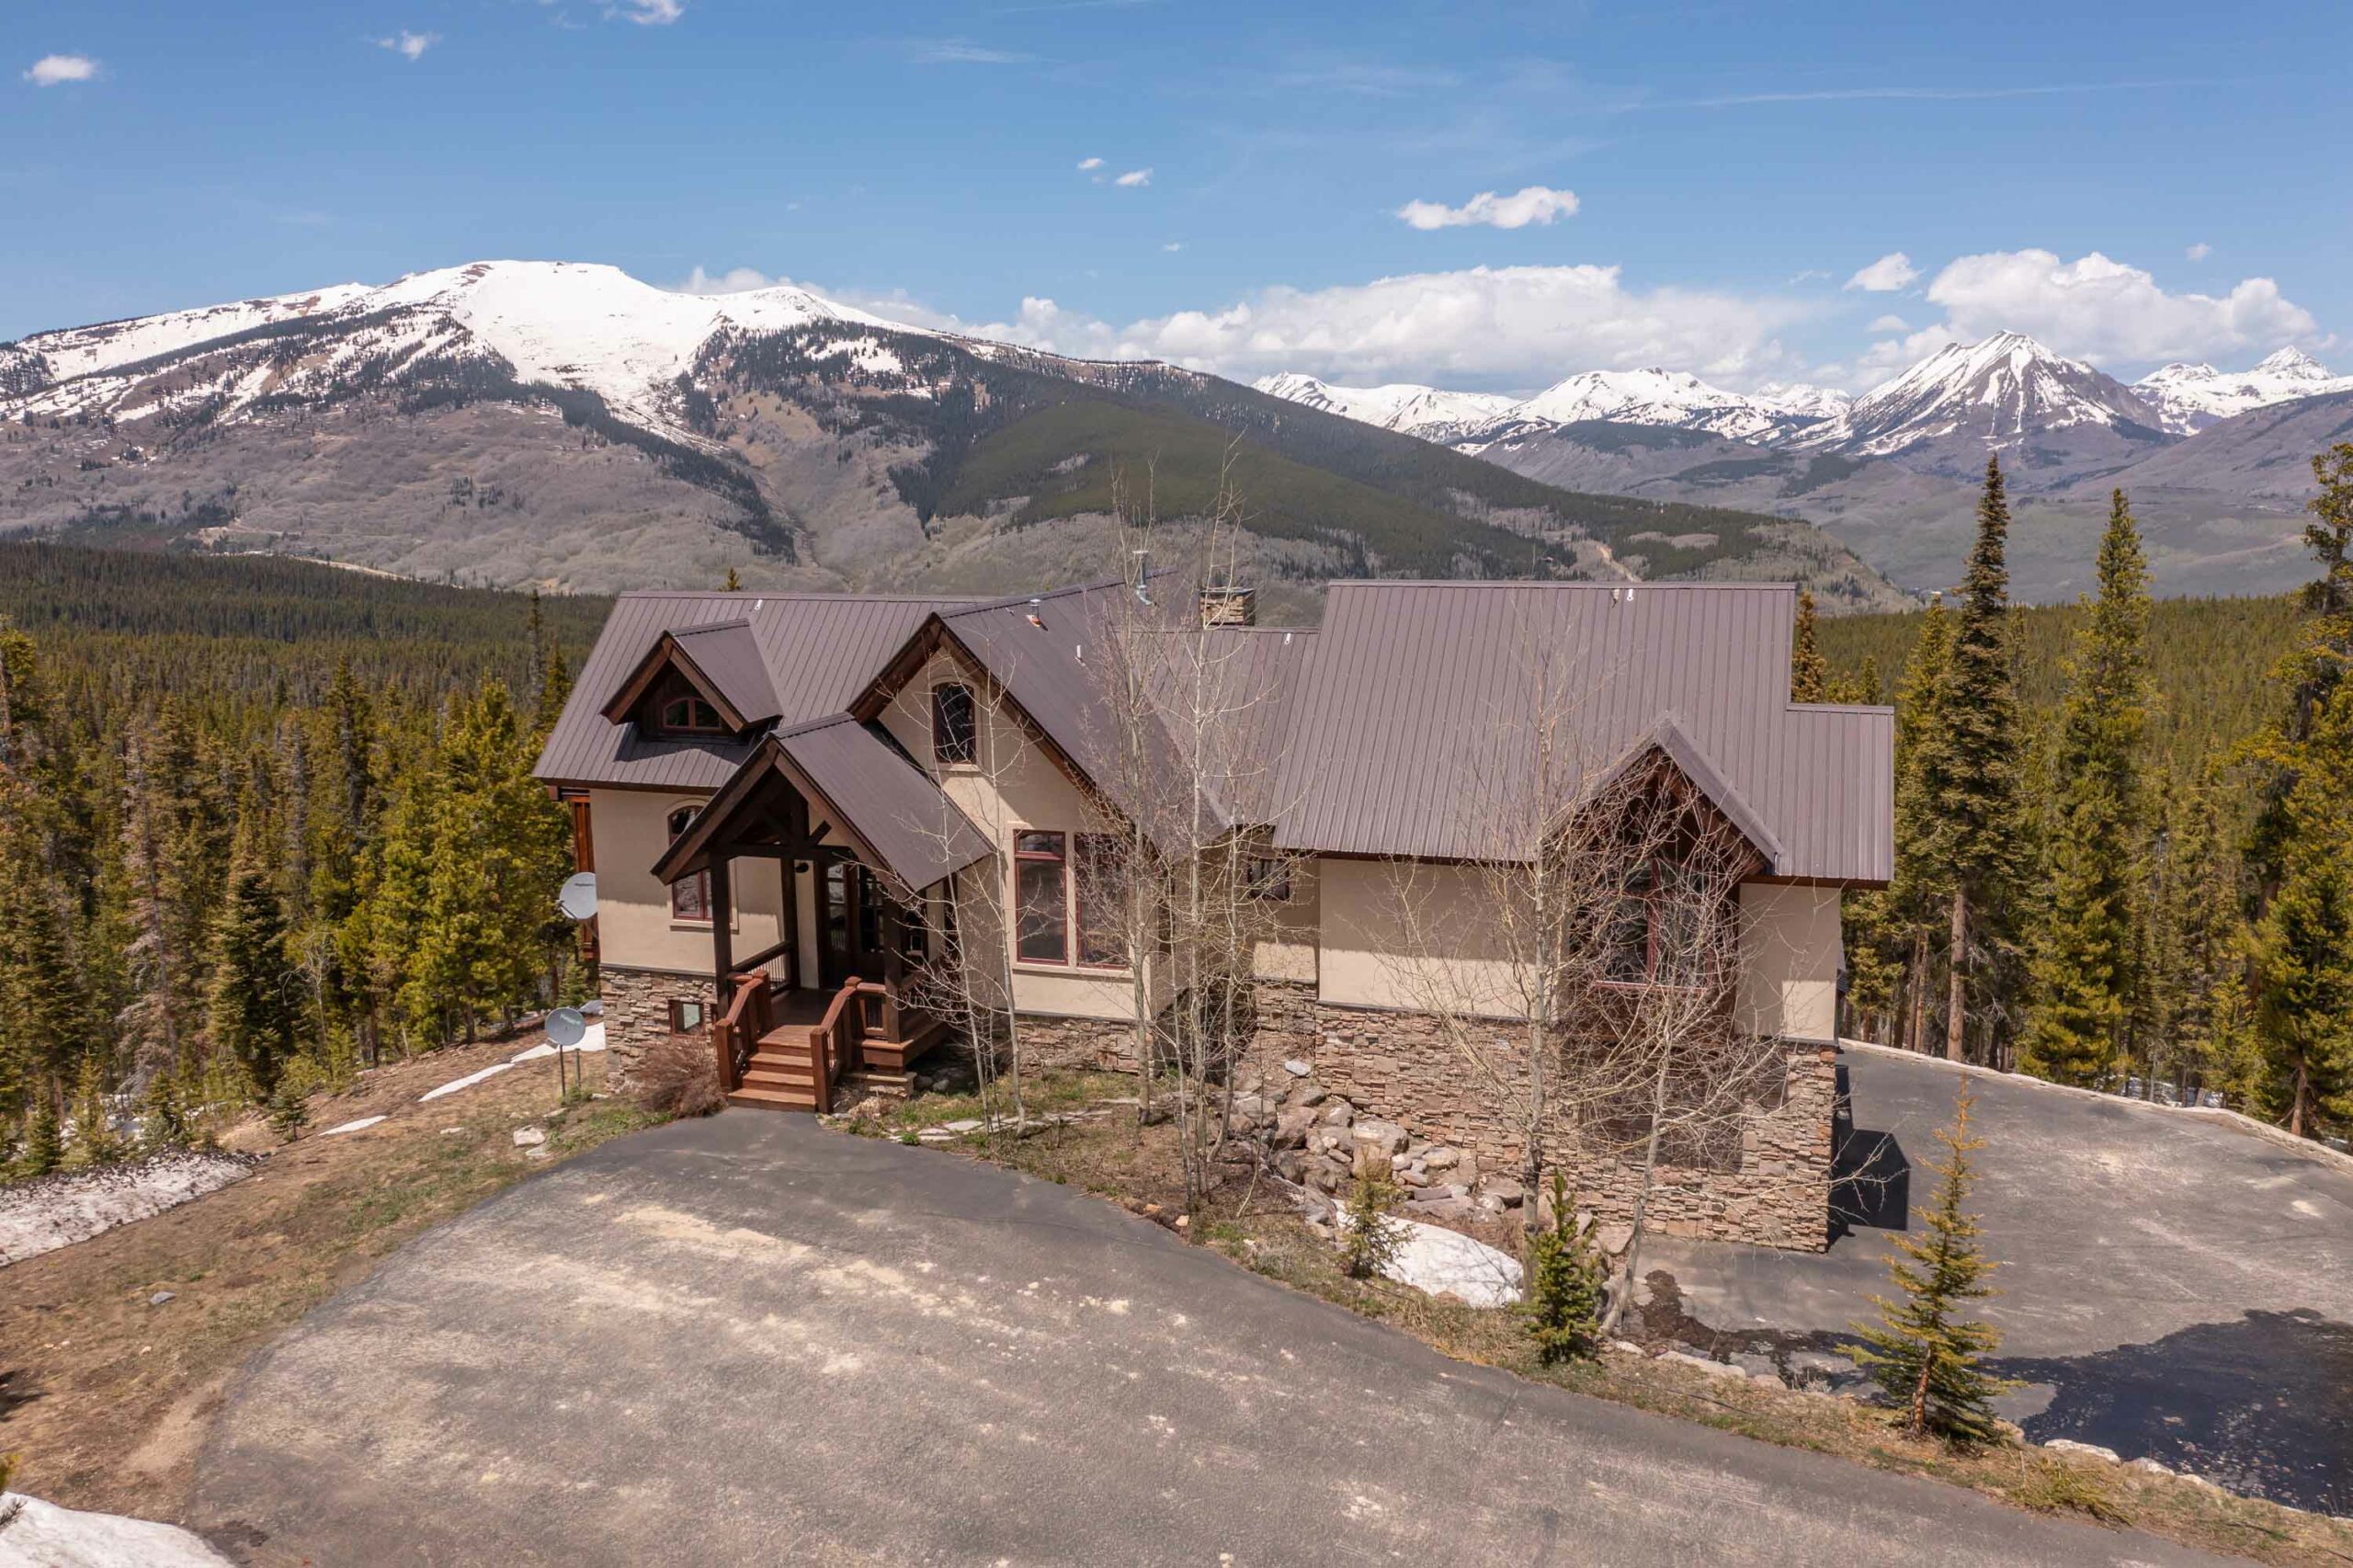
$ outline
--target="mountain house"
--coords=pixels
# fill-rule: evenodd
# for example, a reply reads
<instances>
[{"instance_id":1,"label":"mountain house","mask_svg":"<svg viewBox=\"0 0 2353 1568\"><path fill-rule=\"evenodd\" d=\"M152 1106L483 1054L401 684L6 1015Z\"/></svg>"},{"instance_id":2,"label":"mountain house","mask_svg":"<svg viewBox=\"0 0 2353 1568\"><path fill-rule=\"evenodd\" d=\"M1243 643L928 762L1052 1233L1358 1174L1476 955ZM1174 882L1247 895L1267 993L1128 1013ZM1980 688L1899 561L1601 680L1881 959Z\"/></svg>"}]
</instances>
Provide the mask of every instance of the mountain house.
<instances>
[{"instance_id":1,"label":"mountain house","mask_svg":"<svg viewBox=\"0 0 2353 1568\"><path fill-rule=\"evenodd\" d=\"M1239 1024L1232 1056L1271 1076L1304 1065L1366 1112L1461 1148L1495 1175L1515 1171L1523 1146L1511 1074L1525 1076L1533 928L1512 868L1550 866L1638 801L1669 801L1677 827L1615 869L1566 944L1596 953L1580 985L1597 1047L1648 998L1685 996L1756 1072L1718 1132L1661 1151L1649 1210L1664 1231L1818 1249L1827 1244L1843 890L1884 885L1893 861L1891 710L1789 700L1794 590L1781 585L1358 581L1330 585L1320 628L1258 628L1246 590L1186 591L1157 578L999 599L639 591L620 596L536 769L573 811L579 865L600 879L592 945L618 1075L665 1034L709 1040L732 1106L822 1109L846 1080L903 1087L914 1065L962 1033L1017 1026L1029 1062L1132 1069L1178 1007L1215 1004ZM1200 863L1207 844L1224 856L1249 926L1222 970L1189 956L1216 940L1162 909L1137 921L1136 879ZM1699 842L1731 846L1717 905L1735 915L1699 966L1666 957L1695 917L1676 903ZM1622 1156L1575 1172L1581 1199L1609 1219L1628 1210L1634 1179Z\"/></svg>"}]
</instances>

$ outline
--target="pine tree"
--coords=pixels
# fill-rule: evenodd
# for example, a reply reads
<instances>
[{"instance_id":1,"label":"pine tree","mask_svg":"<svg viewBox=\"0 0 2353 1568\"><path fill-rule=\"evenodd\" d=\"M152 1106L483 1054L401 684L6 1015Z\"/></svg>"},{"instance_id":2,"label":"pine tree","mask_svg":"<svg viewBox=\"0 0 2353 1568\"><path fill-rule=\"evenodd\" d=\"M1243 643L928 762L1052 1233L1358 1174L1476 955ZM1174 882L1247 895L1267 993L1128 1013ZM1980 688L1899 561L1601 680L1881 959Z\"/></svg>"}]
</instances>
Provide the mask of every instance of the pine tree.
<instances>
[{"instance_id":1,"label":"pine tree","mask_svg":"<svg viewBox=\"0 0 2353 1568\"><path fill-rule=\"evenodd\" d=\"M2345 803L2353 789L2353 683L2338 683L2322 706L2298 756L2296 783L2282 804L2276 873L2279 881L2256 935L2256 1019L2270 1076L2262 1099L2294 1134L2318 1133L2322 1120L2339 1121L2353 1114L2353 825L2345 821Z\"/></svg>"},{"instance_id":2,"label":"pine tree","mask_svg":"<svg viewBox=\"0 0 2353 1568\"><path fill-rule=\"evenodd\" d=\"M288 925L264 852L265 836L257 823L241 825L233 855L215 949L210 1021L213 1044L234 1056L259 1092L267 1096L296 1048L298 1011L292 990L294 967L288 948Z\"/></svg>"},{"instance_id":3,"label":"pine tree","mask_svg":"<svg viewBox=\"0 0 2353 1568\"><path fill-rule=\"evenodd\" d=\"M2010 660L2006 545L2010 518L1998 459L1989 457L1976 540L1967 564L1938 713L1940 733L1923 758L1931 825L1927 843L1949 885L1949 966L1945 1051L1951 1060L1963 1059L1969 988L1973 969L1988 1013L1997 1012L1992 971L2004 954L2012 898L2021 872L2023 845L2019 821L2020 725Z\"/></svg>"},{"instance_id":4,"label":"pine tree","mask_svg":"<svg viewBox=\"0 0 2353 1568\"><path fill-rule=\"evenodd\" d=\"M551 642L540 673L538 699L533 717L535 733L542 738L551 732L573 689L573 678L560 642Z\"/></svg>"},{"instance_id":5,"label":"pine tree","mask_svg":"<svg viewBox=\"0 0 2353 1568\"><path fill-rule=\"evenodd\" d=\"M26 1132L24 1151L17 1163L18 1173L28 1178L50 1175L63 1165L65 1151L62 1124L55 1103L53 1089L46 1086L36 1096L36 1104Z\"/></svg>"},{"instance_id":6,"label":"pine tree","mask_svg":"<svg viewBox=\"0 0 2353 1568\"><path fill-rule=\"evenodd\" d=\"M742 591L743 585L737 570L732 563L727 569L722 591L733 593Z\"/></svg>"},{"instance_id":7,"label":"pine tree","mask_svg":"<svg viewBox=\"0 0 2353 1568\"><path fill-rule=\"evenodd\" d=\"M1365 1278L1381 1272L1394 1258L1404 1240L1398 1227L1387 1215L1397 1190L1382 1172L1367 1166L1357 1177L1339 1223L1343 1270L1352 1278Z\"/></svg>"},{"instance_id":8,"label":"pine tree","mask_svg":"<svg viewBox=\"0 0 2353 1568\"><path fill-rule=\"evenodd\" d=\"M1905 1429L1915 1437L1931 1434L1958 1442L1988 1442L1999 1437L1990 1403L2008 1385L1982 1369L1982 1359L2000 1344L1998 1330L1961 1315L1969 1303L1998 1293L1985 1281L1995 1266L1984 1259L1979 1245L1980 1227L1965 1208L1973 1174L1968 1156L1984 1144L1970 1135L1971 1096L1965 1080L1959 1090L1952 1124L1937 1132L1947 1156L1928 1165L1940 1177L1933 1206L1914 1210L1924 1225L1920 1235L1895 1234L1888 1272L1902 1299L1873 1297L1881 1321L1854 1326L1864 1341L1856 1357L1893 1404L1904 1412Z\"/></svg>"},{"instance_id":9,"label":"pine tree","mask_svg":"<svg viewBox=\"0 0 2353 1568\"><path fill-rule=\"evenodd\" d=\"M74 1092L74 1141L85 1165L105 1165L119 1159L125 1151L113 1124L108 1091L111 1076L98 1051L85 1052L77 1069Z\"/></svg>"},{"instance_id":10,"label":"pine tree","mask_svg":"<svg viewBox=\"0 0 2353 1568\"><path fill-rule=\"evenodd\" d=\"M1938 600L1926 610L1896 693L1894 814L1895 864L1889 888L1848 896L1845 902L1851 1006L1866 1016L1876 1013L1908 1050L1926 1051L1936 916L1947 900L1948 873L1937 852L1931 791L1935 760L1946 736L1942 714L1945 679L1952 651L1952 619Z\"/></svg>"},{"instance_id":11,"label":"pine tree","mask_svg":"<svg viewBox=\"0 0 2353 1568\"><path fill-rule=\"evenodd\" d=\"M2141 771L2149 705L2146 642L2149 613L2148 575L2139 537L2122 492L2117 491L2097 559L2097 595L2077 641L2056 751L2058 813L2045 915L2030 967L2033 1004L2022 1042L2022 1066L2040 1076L2082 1087L2100 1084L2123 1067L2125 1027L2139 999L2139 927L2134 895L2146 829Z\"/></svg>"},{"instance_id":12,"label":"pine tree","mask_svg":"<svg viewBox=\"0 0 2353 1568\"><path fill-rule=\"evenodd\" d=\"M1529 1240L1524 1313L1540 1361L1547 1365L1593 1355L1605 1302L1606 1268L1596 1249L1576 1226L1563 1174L1555 1170L1552 1181L1552 1225L1534 1232Z\"/></svg>"},{"instance_id":13,"label":"pine tree","mask_svg":"<svg viewBox=\"0 0 2353 1568\"><path fill-rule=\"evenodd\" d=\"M1829 667L1819 647L1816 604L1810 590L1800 588L1791 656L1791 702L1818 703L1831 700Z\"/></svg>"}]
</instances>

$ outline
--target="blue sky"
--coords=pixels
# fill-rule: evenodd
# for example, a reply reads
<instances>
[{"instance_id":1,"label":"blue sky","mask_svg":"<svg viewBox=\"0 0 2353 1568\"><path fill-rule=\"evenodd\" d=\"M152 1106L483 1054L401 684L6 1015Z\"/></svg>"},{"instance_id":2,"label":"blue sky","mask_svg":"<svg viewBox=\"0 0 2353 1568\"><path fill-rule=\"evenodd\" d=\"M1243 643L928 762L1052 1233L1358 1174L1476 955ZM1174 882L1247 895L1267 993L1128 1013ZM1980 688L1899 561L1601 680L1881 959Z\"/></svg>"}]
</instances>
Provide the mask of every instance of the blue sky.
<instances>
[{"instance_id":1,"label":"blue sky","mask_svg":"<svg viewBox=\"0 0 2353 1568\"><path fill-rule=\"evenodd\" d=\"M218 7L15 0L0 27L0 191L15 242L0 247L0 335L503 256L608 261L660 285L783 277L918 320L957 323L1071 352L1163 354L1241 376L1279 369L1515 391L1585 368L1664 363L1741 387L1782 378L1862 384L1944 340L2011 325L2127 375L2176 357L2242 366L2290 340L2328 358L2353 326L2340 72L2353 23L2342 3L2230 8L2177 5L1289 6L1103 0L820 7L718 0L407 0Z\"/></svg>"}]
</instances>

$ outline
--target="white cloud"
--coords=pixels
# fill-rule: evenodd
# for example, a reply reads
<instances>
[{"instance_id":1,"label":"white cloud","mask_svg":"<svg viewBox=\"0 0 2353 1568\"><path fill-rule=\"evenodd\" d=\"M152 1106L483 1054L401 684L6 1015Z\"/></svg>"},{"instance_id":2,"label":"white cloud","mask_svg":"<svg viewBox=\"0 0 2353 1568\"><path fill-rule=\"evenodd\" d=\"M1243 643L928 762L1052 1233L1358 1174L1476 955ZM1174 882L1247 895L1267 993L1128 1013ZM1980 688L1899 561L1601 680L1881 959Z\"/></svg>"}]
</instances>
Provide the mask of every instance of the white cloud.
<instances>
[{"instance_id":1,"label":"white cloud","mask_svg":"<svg viewBox=\"0 0 2353 1568\"><path fill-rule=\"evenodd\" d=\"M680 20L685 12L685 0L624 0L620 6L608 11L608 17L617 16L636 24L653 26L666 26Z\"/></svg>"},{"instance_id":2,"label":"white cloud","mask_svg":"<svg viewBox=\"0 0 2353 1568\"><path fill-rule=\"evenodd\" d=\"M1114 179L1113 185L1123 187L1139 187L1148 186L1154 172L1152 168L1147 167L1123 172Z\"/></svg>"},{"instance_id":3,"label":"white cloud","mask_svg":"<svg viewBox=\"0 0 2353 1568\"><path fill-rule=\"evenodd\" d=\"M2213 246L2203 241L2193 244L2187 248L2186 254L2187 259L2192 262L2201 262L2211 255Z\"/></svg>"},{"instance_id":4,"label":"white cloud","mask_svg":"<svg viewBox=\"0 0 2353 1568\"><path fill-rule=\"evenodd\" d=\"M1181 242L1171 241L1163 244L1161 248L1164 252L1170 253L1180 252L1183 248Z\"/></svg>"},{"instance_id":5,"label":"white cloud","mask_svg":"<svg viewBox=\"0 0 2353 1568\"><path fill-rule=\"evenodd\" d=\"M1339 379L1540 387L1575 369L1672 366L1731 383L1805 372L1802 358L1784 349L1776 334L1810 312L1792 301L1670 288L1630 290L1616 267L1586 265L1472 269L1409 275L1314 290L1270 288L1216 309L1181 311L1119 325L1065 309L1049 298L1027 297L1011 321L969 322L901 297L819 290L888 317L1084 358L1165 359L1239 378L1288 369Z\"/></svg>"},{"instance_id":6,"label":"white cloud","mask_svg":"<svg viewBox=\"0 0 2353 1568\"><path fill-rule=\"evenodd\" d=\"M1437 202L1414 199L1396 210L1396 215L1414 228L1424 231L1478 225L1515 231L1532 223L1549 225L1560 218L1576 214L1580 200L1573 191L1532 185L1506 196L1483 191L1457 208Z\"/></svg>"},{"instance_id":7,"label":"white cloud","mask_svg":"<svg viewBox=\"0 0 2353 1568\"><path fill-rule=\"evenodd\" d=\"M672 286L676 292L699 295L716 295L765 288L790 281L780 277L771 277L751 267L735 267L718 274L710 273L698 264L685 280Z\"/></svg>"},{"instance_id":8,"label":"white cloud","mask_svg":"<svg viewBox=\"0 0 2353 1568\"><path fill-rule=\"evenodd\" d=\"M417 61L430 48L440 40L440 35L434 33L417 33L403 29L394 35L375 40L377 47L401 54L405 59L412 62Z\"/></svg>"},{"instance_id":9,"label":"white cloud","mask_svg":"<svg viewBox=\"0 0 2353 1568\"><path fill-rule=\"evenodd\" d=\"M917 42L911 47L912 57L917 63L951 64L1009 64L1029 62L1037 57L1031 54L983 46L967 39L956 38Z\"/></svg>"},{"instance_id":10,"label":"white cloud","mask_svg":"<svg viewBox=\"0 0 2353 1568\"><path fill-rule=\"evenodd\" d=\"M69 54L51 54L41 58L22 74L24 79L40 87L47 87L63 84L87 82L96 78L98 69L97 62L86 56Z\"/></svg>"},{"instance_id":11,"label":"white cloud","mask_svg":"<svg viewBox=\"0 0 2353 1568\"><path fill-rule=\"evenodd\" d=\"M1867 330L1875 333L1906 332L1910 330L1909 324L1901 317L1892 314L1885 314L1876 318L1869 324Z\"/></svg>"},{"instance_id":12,"label":"white cloud","mask_svg":"<svg viewBox=\"0 0 2353 1568\"><path fill-rule=\"evenodd\" d=\"M1876 292L1898 291L1915 282L1921 275L1905 253L1897 252L1886 255L1859 270L1846 281L1845 289Z\"/></svg>"},{"instance_id":13,"label":"white cloud","mask_svg":"<svg viewBox=\"0 0 2353 1568\"><path fill-rule=\"evenodd\" d=\"M2060 352L2097 361L2132 362L2214 358L2250 348L2319 337L2317 324L2309 312L2284 298L2274 279L2246 278L2222 295L2166 291L2150 273L2092 252L2071 263L2046 250L2029 249L1963 256L1944 267L1926 290L1927 300L1946 311L1945 340L1973 340L2001 329L2027 333Z\"/></svg>"},{"instance_id":14,"label":"white cloud","mask_svg":"<svg viewBox=\"0 0 2353 1568\"><path fill-rule=\"evenodd\" d=\"M1099 156L1089 156L1081 160L1076 166L1080 171L1093 171L1102 168L1105 160Z\"/></svg>"}]
</instances>

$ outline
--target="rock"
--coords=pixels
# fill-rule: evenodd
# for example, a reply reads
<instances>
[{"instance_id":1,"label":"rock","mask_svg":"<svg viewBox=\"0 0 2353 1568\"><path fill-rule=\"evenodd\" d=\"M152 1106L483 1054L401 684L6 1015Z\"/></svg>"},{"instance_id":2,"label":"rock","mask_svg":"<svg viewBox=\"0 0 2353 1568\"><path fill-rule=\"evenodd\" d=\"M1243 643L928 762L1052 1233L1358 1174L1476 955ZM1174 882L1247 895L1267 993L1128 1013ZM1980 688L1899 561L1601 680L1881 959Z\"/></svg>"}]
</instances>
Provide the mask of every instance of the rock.
<instances>
[{"instance_id":1,"label":"rock","mask_svg":"<svg viewBox=\"0 0 2353 1568\"><path fill-rule=\"evenodd\" d=\"M1741 1353L1731 1357L1732 1363L1746 1372L1752 1379L1777 1383L1783 1381L1779 1369L1771 1357L1756 1353Z\"/></svg>"},{"instance_id":2,"label":"rock","mask_svg":"<svg viewBox=\"0 0 2353 1568\"><path fill-rule=\"evenodd\" d=\"M1505 1208L1518 1208L1525 1202L1525 1188L1518 1181L1504 1177L1495 1177L1487 1180L1483 1185L1484 1195L1495 1199Z\"/></svg>"},{"instance_id":3,"label":"rock","mask_svg":"<svg viewBox=\"0 0 2353 1568\"><path fill-rule=\"evenodd\" d=\"M961 1136L982 1131L985 1124L981 1119L961 1119L941 1124L942 1129L948 1132Z\"/></svg>"},{"instance_id":4,"label":"rock","mask_svg":"<svg viewBox=\"0 0 2353 1568\"><path fill-rule=\"evenodd\" d=\"M1297 1059L1287 1059L1281 1064L1284 1071L1295 1078L1304 1078L1309 1076L1313 1069L1307 1062Z\"/></svg>"},{"instance_id":5,"label":"rock","mask_svg":"<svg viewBox=\"0 0 2353 1568\"><path fill-rule=\"evenodd\" d=\"M1492 1218L1500 1218L1509 1211L1500 1199L1491 1194L1483 1194L1475 1200L1480 1211Z\"/></svg>"},{"instance_id":6,"label":"rock","mask_svg":"<svg viewBox=\"0 0 2353 1568\"><path fill-rule=\"evenodd\" d=\"M1342 1129L1350 1128L1354 1119L1354 1110L1347 1101L1335 1097L1324 1103L1319 1119L1322 1124L1328 1127Z\"/></svg>"},{"instance_id":7,"label":"rock","mask_svg":"<svg viewBox=\"0 0 2353 1568\"><path fill-rule=\"evenodd\" d=\"M1436 1221L1466 1221L1477 1217L1478 1206L1467 1198L1456 1197L1431 1198L1418 1194L1405 1205L1414 1218Z\"/></svg>"},{"instance_id":8,"label":"rock","mask_svg":"<svg viewBox=\"0 0 2353 1568\"><path fill-rule=\"evenodd\" d=\"M1236 1095L1232 1103L1232 1114L1237 1121L1245 1124L1256 1124L1273 1120L1277 1114L1272 1103L1256 1093Z\"/></svg>"},{"instance_id":9,"label":"rock","mask_svg":"<svg viewBox=\"0 0 2353 1568\"><path fill-rule=\"evenodd\" d=\"M1617 1353L1640 1356L1643 1353L1641 1346L1630 1340L1620 1338L1608 1341L1606 1347Z\"/></svg>"},{"instance_id":10,"label":"rock","mask_svg":"<svg viewBox=\"0 0 2353 1568\"><path fill-rule=\"evenodd\" d=\"M1370 1150L1384 1157L1402 1153L1407 1146L1408 1136L1404 1130L1394 1123L1374 1119L1369 1119L1353 1124L1352 1132L1357 1148L1360 1151Z\"/></svg>"},{"instance_id":11,"label":"rock","mask_svg":"<svg viewBox=\"0 0 2353 1568\"><path fill-rule=\"evenodd\" d=\"M176 1299L176 1293L169 1290L158 1290L152 1295L149 1301L150 1307L160 1306Z\"/></svg>"},{"instance_id":12,"label":"rock","mask_svg":"<svg viewBox=\"0 0 2353 1568\"><path fill-rule=\"evenodd\" d=\"M1461 1159L1459 1152L1448 1146L1437 1145L1427 1149L1422 1157L1426 1169L1435 1172L1451 1171Z\"/></svg>"},{"instance_id":13,"label":"rock","mask_svg":"<svg viewBox=\"0 0 2353 1568\"><path fill-rule=\"evenodd\" d=\"M1623 1255L1632 1241L1632 1225L1622 1221L1614 1221L1597 1226L1595 1244L1604 1255L1614 1257Z\"/></svg>"},{"instance_id":14,"label":"rock","mask_svg":"<svg viewBox=\"0 0 2353 1568\"><path fill-rule=\"evenodd\" d=\"M1409 1165L1397 1173L1397 1178L1400 1184L1409 1188L1424 1188L1429 1184L1427 1175Z\"/></svg>"},{"instance_id":15,"label":"rock","mask_svg":"<svg viewBox=\"0 0 2353 1568\"><path fill-rule=\"evenodd\" d=\"M1819 1351L1795 1351L1789 1356L1787 1380L1795 1387L1831 1385L1859 1370L1852 1359L1831 1353Z\"/></svg>"},{"instance_id":16,"label":"rock","mask_svg":"<svg viewBox=\"0 0 2353 1568\"><path fill-rule=\"evenodd\" d=\"M2129 1461L2130 1467L2144 1472L2161 1476L2173 1477L2177 1474L2171 1468L2151 1458L2140 1457Z\"/></svg>"},{"instance_id":17,"label":"rock","mask_svg":"<svg viewBox=\"0 0 2353 1568\"><path fill-rule=\"evenodd\" d=\"M2071 1439L2058 1438L2044 1442L2041 1446L2050 1450L2097 1459L2111 1462L2120 1462L2120 1457L2116 1450L2101 1446L2085 1443Z\"/></svg>"},{"instance_id":18,"label":"rock","mask_svg":"<svg viewBox=\"0 0 2353 1568\"><path fill-rule=\"evenodd\" d=\"M543 1130L536 1127L517 1128L513 1133L513 1145L518 1148L528 1148L543 1144L547 1136Z\"/></svg>"},{"instance_id":19,"label":"rock","mask_svg":"<svg viewBox=\"0 0 2353 1568\"><path fill-rule=\"evenodd\" d=\"M1295 1184L1300 1181L1304 1172L1304 1157L1296 1148L1283 1150L1276 1155L1274 1165L1277 1175L1285 1180Z\"/></svg>"},{"instance_id":20,"label":"rock","mask_svg":"<svg viewBox=\"0 0 2353 1568\"><path fill-rule=\"evenodd\" d=\"M1291 1106L1284 1108L1276 1116L1272 1142L1279 1150L1294 1150L1304 1145L1314 1124L1314 1114L1311 1107Z\"/></svg>"},{"instance_id":21,"label":"rock","mask_svg":"<svg viewBox=\"0 0 2353 1568\"><path fill-rule=\"evenodd\" d=\"M1481 1168L1475 1157L1467 1152L1458 1153L1457 1162L1453 1167L1454 1180L1466 1187L1475 1187L1480 1180Z\"/></svg>"},{"instance_id":22,"label":"rock","mask_svg":"<svg viewBox=\"0 0 2353 1568\"><path fill-rule=\"evenodd\" d=\"M1311 1079L1299 1081L1292 1088L1287 1102L1293 1107L1312 1108L1322 1104L1328 1096L1327 1090Z\"/></svg>"},{"instance_id":23,"label":"rock","mask_svg":"<svg viewBox=\"0 0 2353 1568\"><path fill-rule=\"evenodd\" d=\"M1746 1381L1749 1374L1739 1366L1717 1362L1682 1350L1668 1350L1661 1355L1658 1359L1693 1368L1714 1377Z\"/></svg>"}]
</instances>

